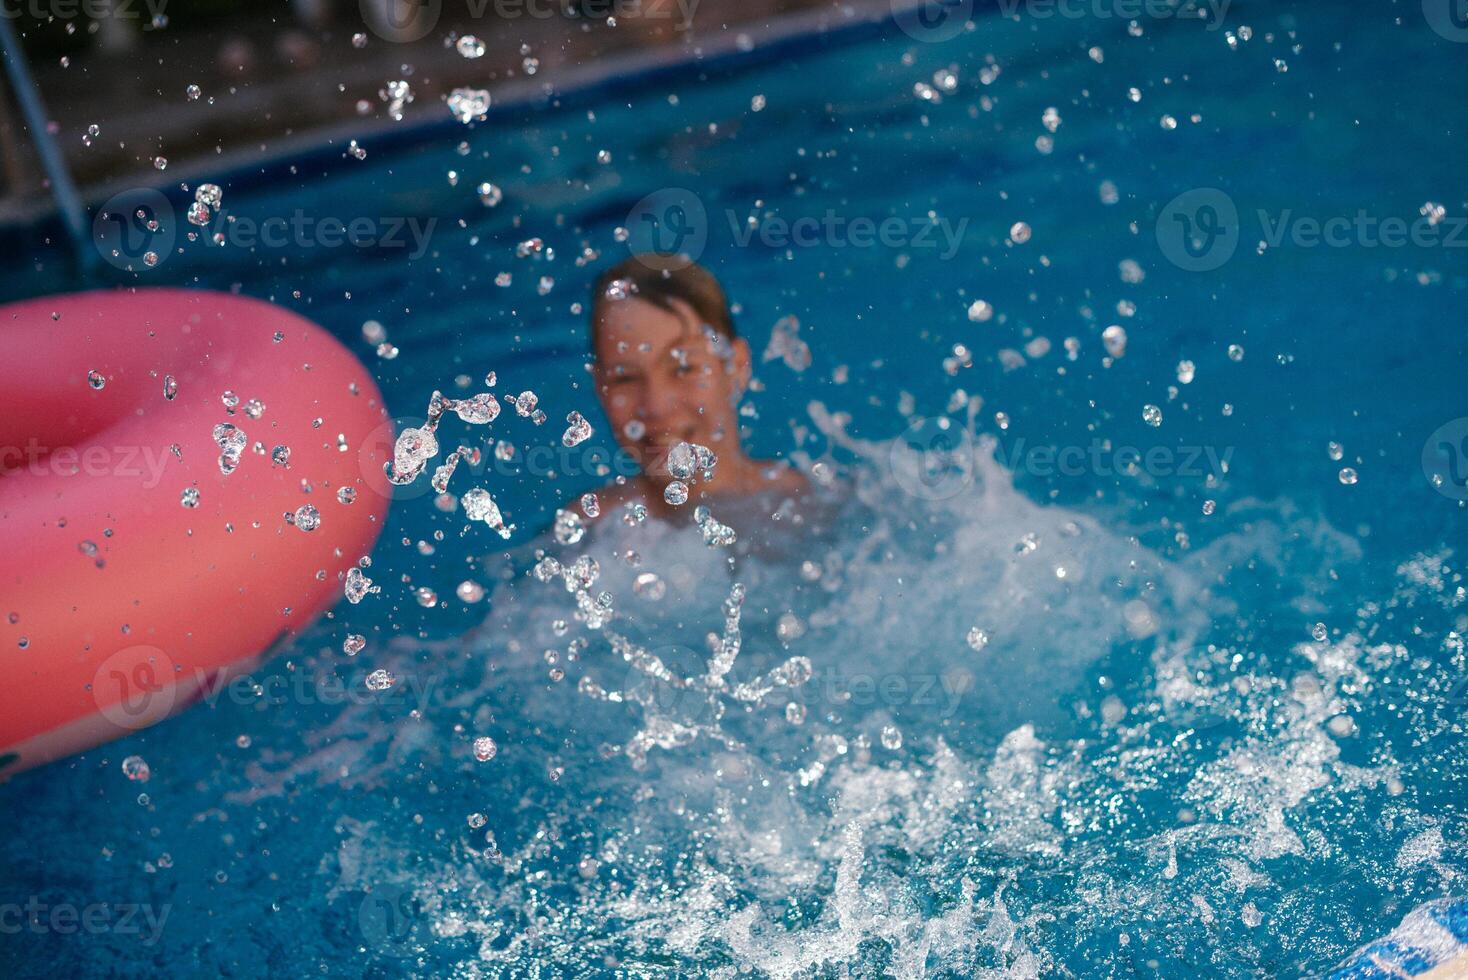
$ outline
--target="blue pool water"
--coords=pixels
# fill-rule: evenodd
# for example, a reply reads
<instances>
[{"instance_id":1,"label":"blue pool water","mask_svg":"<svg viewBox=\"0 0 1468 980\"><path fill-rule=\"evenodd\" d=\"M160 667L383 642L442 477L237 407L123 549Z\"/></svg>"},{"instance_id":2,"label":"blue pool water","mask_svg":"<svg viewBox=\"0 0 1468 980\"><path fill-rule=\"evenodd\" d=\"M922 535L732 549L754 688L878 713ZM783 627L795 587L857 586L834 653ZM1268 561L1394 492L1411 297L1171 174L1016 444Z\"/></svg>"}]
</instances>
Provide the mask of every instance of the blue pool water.
<instances>
[{"instance_id":1,"label":"blue pool water","mask_svg":"<svg viewBox=\"0 0 1468 980\"><path fill-rule=\"evenodd\" d=\"M144 733L0 786L0 884L21 902L142 908L129 927L7 936L0 949L8 974L117 975L757 975L1274 976L1324 972L1428 903L1465 894L1465 695L1462 463L1433 447L1468 436L1465 248L1447 241L1468 207L1461 153L1466 47L1431 30L1417 4L1233 3L1221 27L1173 19L976 17L971 30L928 44L892 26L864 38L657 80L600 101L588 96L375 147L362 162L332 153L219 180L232 215L436 220L426 251L191 243L144 272L104 268L91 283L189 284L262 296L329 326L371 364L397 418L420 419L432 390L497 371L500 391L536 390L553 423L497 422L491 433L524 449L553 444L573 407L612 445L588 383L583 304L595 271L627 254L615 229L690 192L707 218L702 259L726 284L757 355L780 317L797 316L813 364L759 363L746 443L757 453L824 462L836 485L818 520L766 535L770 549L729 562L688 527L603 525L559 556L594 555L625 634L684 675L699 674L734 581L746 586L737 682L805 656L814 676L751 701L703 696L630 670L564 587L525 575L555 508L604 482L578 453L554 466L486 466L479 477L520 529L512 549L415 490L397 500L372 564L384 593L339 609L257 674L259 694L227 695ZM957 235L864 246L827 227L813 246L772 241L778 222L829 216L950 229ZM61 250L35 242L0 281L6 299L81 286ZM1444 206L1438 241L1374 246L1358 229L1418 217L1428 201ZM1220 199L1237 209L1236 251L1216 269L1179 268L1218 258L1216 235L1182 250L1167 228L1211 229ZM1298 220L1352 219L1348 241L1313 245ZM363 321L379 320L401 354L384 361L362 337ZM755 538L768 519L758 506L717 516ZM364 696L363 675L383 666L400 678L390 696ZM661 602L636 594L632 578L651 568L668 583ZM119 770L127 755L146 757L152 778L130 783ZM1125 327L1126 356L1108 359L1103 330ZM455 598L466 577L491 590L483 604ZM516 258L516 244L534 236L554 258ZM499 755L476 763L470 740L488 734ZM505 200L486 209L474 186L499 184ZM728 216L767 228L743 245ZM368 637L357 659L340 652L348 631ZM1155 461L1117 472L1126 447ZM421 586L445 600L430 610L413 599Z\"/></svg>"}]
</instances>

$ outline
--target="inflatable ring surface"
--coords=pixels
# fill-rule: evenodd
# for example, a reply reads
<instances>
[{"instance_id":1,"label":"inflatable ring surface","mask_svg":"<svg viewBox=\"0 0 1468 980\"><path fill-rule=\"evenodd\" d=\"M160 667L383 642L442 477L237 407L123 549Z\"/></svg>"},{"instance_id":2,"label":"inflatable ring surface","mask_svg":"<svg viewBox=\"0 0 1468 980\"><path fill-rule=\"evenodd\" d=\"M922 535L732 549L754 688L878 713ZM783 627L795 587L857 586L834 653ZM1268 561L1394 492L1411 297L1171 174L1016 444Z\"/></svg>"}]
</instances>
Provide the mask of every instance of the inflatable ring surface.
<instances>
[{"instance_id":1,"label":"inflatable ring surface","mask_svg":"<svg viewBox=\"0 0 1468 980\"><path fill-rule=\"evenodd\" d=\"M365 475L381 467L385 414L380 393L364 366L327 332L295 314L254 299L197 290L148 289L55 296L0 307L0 471L0 728L0 779L139 729L177 712L218 682L252 668L262 653L340 598L345 571L371 550L388 503Z\"/></svg>"}]
</instances>

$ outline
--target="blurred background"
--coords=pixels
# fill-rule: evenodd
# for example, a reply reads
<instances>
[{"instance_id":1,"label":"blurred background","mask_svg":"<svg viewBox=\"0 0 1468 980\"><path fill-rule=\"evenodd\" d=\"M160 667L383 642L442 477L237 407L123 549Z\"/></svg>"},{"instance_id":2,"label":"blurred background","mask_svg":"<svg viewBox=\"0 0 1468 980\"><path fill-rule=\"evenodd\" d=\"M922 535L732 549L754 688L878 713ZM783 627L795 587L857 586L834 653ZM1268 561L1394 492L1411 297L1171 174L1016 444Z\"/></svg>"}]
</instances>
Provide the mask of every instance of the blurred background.
<instances>
[{"instance_id":1,"label":"blurred background","mask_svg":"<svg viewBox=\"0 0 1468 980\"><path fill-rule=\"evenodd\" d=\"M862 8L885 14L888 4L873 0L835 6L823 0L432 0L4 0L4 18L24 59L7 54L4 98L0 102L0 221L32 217L51 206L44 167L16 97L16 61L23 60L44 103L48 129L76 183L82 187L149 176L163 159L171 171L189 170L189 163L277 152L320 139L320 129L350 126L357 136L372 124L397 122L383 87L395 79L409 82L414 100L400 107L403 120L443 113L443 99L456 85L486 86L491 92L546 93L587 69L605 73L605 59L665 47L669 57L697 56L706 45L738 44L740 32L766 27L778 15L801 12L849 17Z\"/></svg>"}]
</instances>

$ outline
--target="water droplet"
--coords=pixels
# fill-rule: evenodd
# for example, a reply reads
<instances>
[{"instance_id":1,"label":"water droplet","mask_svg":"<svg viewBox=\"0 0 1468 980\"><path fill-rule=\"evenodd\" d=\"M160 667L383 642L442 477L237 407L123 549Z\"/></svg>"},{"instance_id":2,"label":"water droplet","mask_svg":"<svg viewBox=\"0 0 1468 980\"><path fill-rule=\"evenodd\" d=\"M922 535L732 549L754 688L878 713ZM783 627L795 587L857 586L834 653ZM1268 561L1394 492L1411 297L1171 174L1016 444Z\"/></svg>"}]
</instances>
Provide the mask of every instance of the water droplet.
<instances>
[{"instance_id":1,"label":"water droplet","mask_svg":"<svg viewBox=\"0 0 1468 980\"><path fill-rule=\"evenodd\" d=\"M487 207L496 207L503 199L503 193L500 187L490 182L481 182L476 189L481 203Z\"/></svg>"},{"instance_id":2,"label":"water droplet","mask_svg":"<svg viewBox=\"0 0 1468 980\"><path fill-rule=\"evenodd\" d=\"M1358 475L1356 469L1349 467L1343 467L1339 473L1339 480L1341 484L1349 486L1358 483Z\"/></svg>"},{"instance_id":3,"label":"water droplet","mask_svg":"<svg viewBox=\"0 0 1468 980\"><path fill-rule=\"evenodd\" d=\"M387 670L380 668L371 672L365 679L365 686L372 691L383 691L392 687L395 682L395 676Z\"/></svg>"},{"instance_id":4,"label":"water droplet","mask_svg":"<svg viewBox=\"0 0 1468 980\"><path fill-rule=\"evenodd\" d=\"M463 87L452 90L448 98L447 103L451 113L463 124L485 119L491 104L490 94L487 90Z\"/></svg>"},{"instance_id":5,"label":"water droplet","mask_svg":"<svg viewBox=\"0 0 1468 980\"><path fill-rule=\"evenodd\" d=\"M969 647L976 652L982 651L987 645L990 639L989 634L984 630L978 627L973 627L967 632L966 641Z\"/></svg>"},{"instance_id":6,"label":"water droplet","mask_svg":"<svg viewBox=\"0 0 1468 980\"><path fill-rule=\"evenodd\" d=\"M102 374L96 371L89 371L87 377L88 383L91 388L95 390L101 390L105 387L106 379Z\"/></svg>"},{"instance_id":7,"label":"water droplet","mask_svg":"<svg viewBox=\"0 0 1468 980\"><path fill-rule=\"evenodd\" d=\"M1143 420L1149 425L1153 427L1159 427L1162 422L1162 411L1158 406L1150 404L1144 405L1142 414Z\"/></svg>"},{"instance_id":8,"label":"water droplet","mask_svg":"<svg viewBox=\"0 0 1468 980\"><path fill-rule=\"evenodd\" d=\"M365 575L359 568L353 567L347 571L344 586L344 594L350 603L355 604L360 602L366 595L380 592L380 587L373 585L372 580Z\"/></svg>"},{"instance_id":9,"label":"water droplet","mask_svg":"<svg viewBox=\"0 0 1468 980\"><path fill-rule=\"evenodd\" d=\"M365 637L359 634L349 634L345 639L343 643L343 652L349 656L354 656L362 651L366 645Z\"/></svg>"},{"instance_id":10,"label":"water droplet","mask_svg":"<svg viewBox=\"0 0 1468 980\"><path fill-rule=\"evenodd\" d=\"M180 500L183 507L192 509L198 506L200 497L199 490L193 487L183 489Z\"/></svg>"},{"instance_id":11,"label":"water droplet","mask_svg":"<svg viewBox=\"0 0 1468 980\"><path fill-rule=\"evenodd\" d=\"M650 572L642 572L635 578L633 588L634 594L649 601L660 601L666 595L666 584L657 574Z\"/></svg>"},{"instance_id":12,"label":"water droplet","mask_svg":"<svg viewBox=\"0 0 1468 980\"><path fill-rule=\"evenodd\" d=\"M553 533L557 542L564 545L572 545L580 541L585 532L585 526L579 515L565 509L558 509L555 516L553 527Z\"/></svg>"},{"instance_id":13,"label":"water droplet","mask_svg":"<svg viewBox=\"0 0 1468 980\"><path fill-rule=\"evenodd\" d=\"M681 481L675 480L667 485L664 492L664 500L671 505L679 506L685 503L689 497L689 490L686 484Z\"/></svg>"},{"instance_id":14,"label":"water droplet","mask_svg":"<svg viewBox=\"0 0 1468 980\"><path fill-rule=\"evenodd\" d=\"M149 780L151 773L149 765L141 756L133 755L125 758L122 762L121 766L123 774L131 781L144 782Z\"/></svg>"},{"instance_id":15,"label":"water droplet","mask_svg":"<svg viewBox=\"0 0 1468 980\"><path fill-rule=\"evenodd\" d=\"M490 761L497 755L497 745L491 737L481 736L474 739L473 744L473 751L476 760L481 763Z\"/></svg>"},{"instance_id":16,"label":"water droplet","mask_svg":"<svg viewBox=\"0 0 1468 980\"><path fill-rule=\"evenodd\" d=\"M562 437L562 444L568 448L576 446L588 439L592 434L592 427L579 412L573 411L566 416L568 426Z\"/></svg>"}]
</instances>

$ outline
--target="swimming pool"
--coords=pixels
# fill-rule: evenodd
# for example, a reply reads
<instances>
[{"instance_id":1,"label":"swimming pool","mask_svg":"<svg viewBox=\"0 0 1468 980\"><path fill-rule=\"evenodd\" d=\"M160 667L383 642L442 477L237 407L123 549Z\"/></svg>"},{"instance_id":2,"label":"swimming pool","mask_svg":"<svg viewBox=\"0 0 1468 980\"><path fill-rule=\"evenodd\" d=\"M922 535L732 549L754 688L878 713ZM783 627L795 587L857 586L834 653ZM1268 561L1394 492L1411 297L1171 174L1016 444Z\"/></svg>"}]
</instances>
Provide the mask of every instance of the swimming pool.
<instances>
[{"instance_id":1,"label":"swimming pool","mask_svg":"<svg viewBox=\"0 0 1468 980\"><path fill-rule=\"evenodd\" d=\"M953 38L926 42L896 27L770 60L650 79L642 87L381 142L358 161L337 148L282 169L219 179L236 224L302 216L315 229L284 245L192 242L136 274L104 266L105 281L238 288L326 324L371 363L396 417L419 419L432 391L496 371L502 392L534 388L553 420L575 407L611 447L585 373L584 303L593 275L671 207L740 306L739 325L760 353L780 317L796 316L813 364L760 363L747 440L757 453L825 458L849 491L834 527L796 540L794 558L746 561L741 681L803 655L814 676L798 688L720 707L629 674L559 585L522 576L529 559L436 507L421 483L397 500L372 564L384 593L340 609L241 688L155 728L0 787L11 826L0 845L6 890L51 906L106 906L112 928L23 935L0 958L80 976L189 972L453 975L657 973L1249 976L1323 972L1427 902L1464 893L1464 587L1452 551L1463 538L1462 482L1430 483L1435 447L1468 435L1462 389L1468 344L1457 322L1468 284L1455 233L1468 193L1454 145L1466 125L1461 46L1431 29L1415 5L1351 10L1325 3L1232 4L1219 28L1187 20L984 16ZM734 578L695 535L614 524L589 544L630 628L684 671L695 670ZM601 484L586 452L482 469L524 542L566 501ZM5 299L77 286L63 254L38 246L33 266L0 277ZM664 572L679 602L641 601L613 554L631 548ZM657 717L706 728L691 744L651 748L640 768L624 749ZM326 218L370 220L372 247L325 244ZM560 433L507 419L495 431L526 451ZM380 666L399 676L391 697L363 697L362 676ZM379 358L361 327L378 320L398 356ZM643 696L620 704L587 695L582 680ZM149 760L148 782L128 782L118 764L132 754ZM465 578L492 590L487 604L456 598ZM474 761L471 736L499 742L492 762ZM908 445L965 450L949 465ZM356 659L340 652L348 631L368 638ZM480 203L481 181L503 188L496 207ZM1416 230L1395 247L1388 218Z\"/></svg>"}]
</instances>

